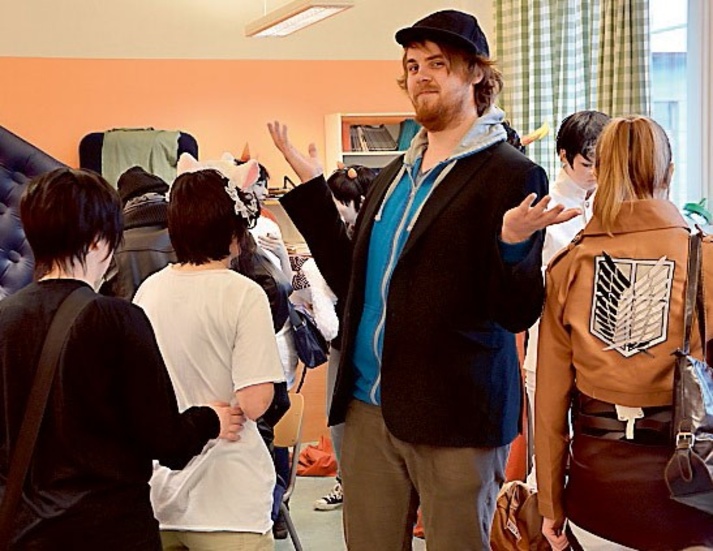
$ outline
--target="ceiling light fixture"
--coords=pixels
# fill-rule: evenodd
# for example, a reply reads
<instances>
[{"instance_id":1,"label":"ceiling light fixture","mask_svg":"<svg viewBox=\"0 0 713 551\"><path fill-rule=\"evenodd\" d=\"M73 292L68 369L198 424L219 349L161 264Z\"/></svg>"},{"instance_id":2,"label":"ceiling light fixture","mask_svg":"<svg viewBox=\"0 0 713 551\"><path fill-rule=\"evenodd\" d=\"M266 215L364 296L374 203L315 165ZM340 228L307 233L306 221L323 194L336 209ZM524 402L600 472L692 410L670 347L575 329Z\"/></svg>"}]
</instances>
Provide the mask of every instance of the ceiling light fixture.
<instances>
[{"instance_id":1,"label":"ceiling light fixture","mask_svg":"<svg viewBox=\"0 0 713 551\"><path fill-rule=\"evenodd\" d=\"M266 15L245 26L245 34L249 37L280 37L288 35L308 26L330 17L354 6L354 0L296 0L266 14Z\"/></svg>"}]
</instances>

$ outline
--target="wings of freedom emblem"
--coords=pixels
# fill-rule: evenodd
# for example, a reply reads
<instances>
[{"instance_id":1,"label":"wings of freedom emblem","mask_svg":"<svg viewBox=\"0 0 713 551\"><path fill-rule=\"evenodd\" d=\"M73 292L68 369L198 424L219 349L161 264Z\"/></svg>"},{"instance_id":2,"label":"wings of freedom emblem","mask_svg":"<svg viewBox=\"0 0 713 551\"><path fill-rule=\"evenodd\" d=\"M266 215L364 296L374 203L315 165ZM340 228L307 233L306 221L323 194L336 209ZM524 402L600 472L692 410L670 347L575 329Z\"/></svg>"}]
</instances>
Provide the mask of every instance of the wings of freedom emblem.
<instances>
[{"instance_id":1,"label":"wings of freedom emblem","mask_svg":"<svg viewBox=\"0 0 713 551\"><path fill-rule=\"evenodd\" d=\"M666 340L667 333L671 291L675 264L664 257L657 260L641 260L613 258L605 253L595 258L595 275L593 301L590 322L590 332L608 345L603 350L616 350L626 358L646 350Z\"/></svg>"}]
</instances>

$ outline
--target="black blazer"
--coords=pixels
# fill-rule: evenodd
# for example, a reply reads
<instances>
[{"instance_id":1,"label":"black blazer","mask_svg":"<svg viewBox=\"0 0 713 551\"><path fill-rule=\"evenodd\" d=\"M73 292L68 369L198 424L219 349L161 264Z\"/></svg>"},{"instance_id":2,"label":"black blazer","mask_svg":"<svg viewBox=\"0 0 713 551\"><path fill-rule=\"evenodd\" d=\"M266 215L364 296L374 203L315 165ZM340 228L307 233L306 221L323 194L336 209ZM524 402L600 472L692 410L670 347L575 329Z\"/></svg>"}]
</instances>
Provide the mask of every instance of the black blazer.
<instances>
[{"instance_id":1,"label":"black blazer","mask_svg":"<svg viewBox=\"0 0 713 551\"><path fill-rule=\"evenodd\" d=\"M389 287L381 370L382 413L387 426L395 437L411 443L445 446L491 447L508 444L519 432L522 389L514 333L528 328L540 315L544 295L541 267L542 231L536 234L527 257L516 265L506 265L501 258L498 239L504 213L534 191L541 199L548 191L546 172L508 144L502 142L458 161L427 200L395 267ZM284 196L280 201L308 243L322 274L343 305L342 356L329 420L332 425L343 421L354 390L353 345L363 306L367 254L373 221L389 186L403 165L401 157L380 172L358 216L353 243L348 238L323 177L316 178Z\"/></svg>"}]
</instances>

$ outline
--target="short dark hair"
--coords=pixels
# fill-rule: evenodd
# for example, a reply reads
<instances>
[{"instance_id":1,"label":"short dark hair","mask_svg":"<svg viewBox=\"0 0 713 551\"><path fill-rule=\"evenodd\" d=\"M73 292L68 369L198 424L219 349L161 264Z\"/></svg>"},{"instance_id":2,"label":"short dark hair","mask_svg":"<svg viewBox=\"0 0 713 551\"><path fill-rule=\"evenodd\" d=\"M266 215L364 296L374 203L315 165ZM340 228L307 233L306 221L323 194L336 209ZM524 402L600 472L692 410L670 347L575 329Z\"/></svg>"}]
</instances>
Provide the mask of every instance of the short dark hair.
<instances>
[{"instance_id":1,"label":"short dark hair","mask_svg":"<svg viewBox=\"0 0 713 551\"><path fill-rule=\"evenodd\" d=\"M168 231L179 263L188 263L198 265L214 260L221 260L229 256L231 243L234 237L241 243L247 230L249 221L236 214L234 202L226 191L229 181L217 170L207 169L182 174L174 182L171 189L168 210ZM238 194L243 198L248 193L238 190Z\"/></svg>"},{"instance_id":2,"label":"short dark hair","mask_svg":"<svg viewBox=\"0 0 713 551\"><path fill-rule=\"evenodd\" d=\"M35 257L35 277L40 278L56 267L69 271L76 262L86 267L86 258L92 244L103 240L107 242L110 254L116 249L122 238L123 221L121 201L117 192L98 174L92 171L58 168L39 176L30 181L21 199L20 214L24 230Z\"/></svg>"},{"instance_id":3,"label":"short dark hair","mask_svg":"<svg viewBox=\"0 0 713 551\"><path fill-rule=\"evenodd\" d=\"M354 165L342 168L333 172L328 178L327 183L335 199L345 205L349 205L353 200L356 212L360 210L363 198L367 193L370 186L376 175L375 171L370 168L359 165ZM354 174L354 178L349 176Z\"/></svg>"},{"instance_id":4,"label":"short dark hair","mask_svg":"<svg viewBox=\"0 0 713 551\"><path fill-rule=\"evenodd\" d=\"M603 129L611 118L604 113L594 110L584 110L572 114L563 119L556 137L556 149L557 155L564 149L567 161L571 165L578 154L592 162L597 140Z\"/></svg>"},{"instance_id":5,"label":"short dark hair","mask_svg":"<svg viewBox=\"0 0 713 551\"><path fill-rule=\"evenodd\" d=\"M469 78L473 76L478 67L484 73L481 81L474 85L473 96L478 116L482 116L494 103L503 86L503 79L501 73L492 59L466 51L448 43L434 41L439 47L450 63L452 68ZM423 42L418 42L405 46L402 60L403 74L397 80L398 85L405 91L407 90L407 48Z\"/></svg>"}]
</instances>

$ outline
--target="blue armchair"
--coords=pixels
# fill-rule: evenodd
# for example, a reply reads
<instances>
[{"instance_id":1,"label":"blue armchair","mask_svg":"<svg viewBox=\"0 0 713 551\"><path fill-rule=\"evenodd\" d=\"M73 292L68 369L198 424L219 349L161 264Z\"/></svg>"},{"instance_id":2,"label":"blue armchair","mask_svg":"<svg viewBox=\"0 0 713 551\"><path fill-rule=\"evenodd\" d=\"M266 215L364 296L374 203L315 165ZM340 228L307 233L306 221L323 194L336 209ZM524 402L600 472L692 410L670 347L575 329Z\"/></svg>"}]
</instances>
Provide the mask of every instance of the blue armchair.
<instances>
[{"instance_id":1,"label":"blue armchair","mask_svg":"<svg viewBox=\"0 0 713 551\"><path fill-rule=\"evenodd\" d=\"M53 169L64 165L6 129L0 126L0 299L17 291L32 281L34 265L34 258L21 225L19 214L20 199L28 181L32 178Z\"/></svg>"}]
</instances>

